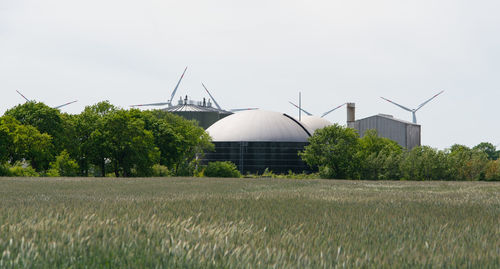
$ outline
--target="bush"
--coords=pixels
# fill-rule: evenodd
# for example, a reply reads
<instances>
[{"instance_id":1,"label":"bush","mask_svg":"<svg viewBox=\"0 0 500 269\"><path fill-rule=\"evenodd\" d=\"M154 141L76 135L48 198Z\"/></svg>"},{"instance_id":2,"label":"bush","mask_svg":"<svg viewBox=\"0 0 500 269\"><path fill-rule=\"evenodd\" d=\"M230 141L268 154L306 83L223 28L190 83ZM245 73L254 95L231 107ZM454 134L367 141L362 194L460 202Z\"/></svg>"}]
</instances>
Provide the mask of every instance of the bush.
<instances>
[{"instance_id":1,"label":"bush","mask_svg":"<svg viewBox=\"0 0 500 269\"><path fill-rule=\"evenodd\" d=\"M16 162L15 164L9 167L8 168L8 176L21 177L38 177L39 175L35 170L35 169L25 163Z\"/></svg>"},{"instance_id":2,"label":"bush","mask_svg":"<svg viewBox=\"0 0 500 269\"><path fill-rule=\"evenodd\" d=\"M153 176L158 177L163 177L172 176L172 174L170 170L166 166L158 164L154 164L156 165L153 165L152 170Z\"/></svg>"},{"instance_id":3,"label":"bush","mask_svg":"<svg viewBox=\"0 0 500 269\"><path fill-rule=\"evenodd\" d=\"M490 161L487 165L485 173L485 180L492 181L500 181L500 160L496 160L494 161Z\"/></svg>"},{"instance_id":4,"label":"bush","mask_svg":"<svg viewBox=\"0 0 500 269\"><path fill-rule=\"evenodd\" d=\"M79 167L75 160L71 159L71 158L66 150L63 150L59 156L57 156L55 161L50 163L50 168L47 172L47 176L55 177L62 176L76 176L78 175Z\"/></svg>"},{"instance_id":5,"label":"bush","mask_svg":"<svg viewBox=\"0 0 500 269\"><path fill-rule=\"evenodd\" d=\"M227 161L223 162L210 162L207 166L204 171L204 175L207 177L228 177L237 178L241 177L241 175L236 166L234 163Z\"/></svg>"}]
</instances>

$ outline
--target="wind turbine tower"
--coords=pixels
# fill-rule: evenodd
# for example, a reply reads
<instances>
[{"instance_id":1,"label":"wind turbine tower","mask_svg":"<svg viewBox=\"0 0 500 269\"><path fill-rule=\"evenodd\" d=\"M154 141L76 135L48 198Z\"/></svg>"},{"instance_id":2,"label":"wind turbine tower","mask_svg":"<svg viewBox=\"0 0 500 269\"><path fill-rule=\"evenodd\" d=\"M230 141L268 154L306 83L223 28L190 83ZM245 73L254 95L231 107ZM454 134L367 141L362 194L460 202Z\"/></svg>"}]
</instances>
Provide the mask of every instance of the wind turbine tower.
<instances>
[{"instance_id":1,"label":"wind turbine tower","mask_svg":"<svg viewBox=\"0 0 500 269\"><path fill-rule=\"evenodd\" d=\"M383 97L381 97L382 99L387 101L407 111L412 113L413 121L414 124L417 124L416 113L421 108L439 95L443 93L444 91L443 89L442 91L436 94L424 102L420 104L417 108L413 109L406 107L390 100Z\"/></svg>"}]
</instances>

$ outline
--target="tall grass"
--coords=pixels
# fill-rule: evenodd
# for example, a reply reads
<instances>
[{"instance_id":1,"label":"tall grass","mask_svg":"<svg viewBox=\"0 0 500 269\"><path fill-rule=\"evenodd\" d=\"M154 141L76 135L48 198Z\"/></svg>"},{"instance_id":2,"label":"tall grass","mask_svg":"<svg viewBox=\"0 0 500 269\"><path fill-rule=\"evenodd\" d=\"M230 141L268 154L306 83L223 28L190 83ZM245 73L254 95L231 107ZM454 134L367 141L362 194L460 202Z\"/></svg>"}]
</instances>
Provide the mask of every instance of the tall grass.
<instances>
[{"instance_id":1,"label":"tall grass","mask_svg":"<svg viewBox=\"0 0 500 269\"><path fill-rule=\"evenodd\" d=\"M291 268L316 267L322 268L341 267L466 267L500 268L500 184L475 182L386 182L255 179L193 179L187 178L135 179L12 179L0 179L0 267L186 267L231 268L268 267Z\"/></svg>"}]
</instances>

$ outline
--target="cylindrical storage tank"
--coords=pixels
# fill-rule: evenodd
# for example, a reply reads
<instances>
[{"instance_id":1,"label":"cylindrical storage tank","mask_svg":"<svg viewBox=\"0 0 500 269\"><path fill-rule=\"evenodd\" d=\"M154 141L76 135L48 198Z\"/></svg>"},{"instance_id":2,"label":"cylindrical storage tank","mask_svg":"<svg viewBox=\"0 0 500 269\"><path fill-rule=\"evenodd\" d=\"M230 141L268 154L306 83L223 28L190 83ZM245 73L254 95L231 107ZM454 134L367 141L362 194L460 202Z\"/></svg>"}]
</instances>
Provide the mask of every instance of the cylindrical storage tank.
<instances>
[{"instance_id":1,"label":"cylindrical storage tank","mask_svg":"<svg viewBox=\"0 0 500 269\"><path fill-rule=\"evenodd\" d=\"M212 137L215 148L215 152L207 152L202 163L217 161L230 161L236 164L241 173L262 173L266 168L276 173L286 173L290 171L297 173L310 170L298 155L299 151L303 150L304 146L308 144L308 139L311 135L308 128L289 115L277 112L261 110L249 110L236 113L222 119L215 123L207 129L208 134Z\"/></svg>"}]
</instances>

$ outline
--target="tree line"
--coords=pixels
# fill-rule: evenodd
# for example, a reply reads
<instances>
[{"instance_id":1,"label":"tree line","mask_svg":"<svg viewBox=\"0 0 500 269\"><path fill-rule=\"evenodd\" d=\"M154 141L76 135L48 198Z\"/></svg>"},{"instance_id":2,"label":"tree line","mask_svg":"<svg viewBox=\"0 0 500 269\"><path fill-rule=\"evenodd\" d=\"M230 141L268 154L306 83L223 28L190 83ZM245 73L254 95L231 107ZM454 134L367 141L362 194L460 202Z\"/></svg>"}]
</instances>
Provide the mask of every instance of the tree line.
<instances>
[{"instance_id":1,"label":"tree line","mask_svg":"<svg viewBox=\"0 0 500 269\"><path fill-rule=\"evenodd\" d=\"M116 107L106 101L87 107L79 114L71 115L37 102L27 102L7 110L0 119L0 176L114 176L119 177L142 176L189 176L205 174L209 176L238 176L236 167L229 163L216 163L200 169L200 157L206 152L215 149L209 136L197 123L161 110L143 111L135 109L126 110ZM394 141L378 136L375 130L368 131L361 139L355 130L336 124L316 131L310 138L309 143L298 155L323 178L390 180L500 180L500 152L490 143L481 143L472 148L456 144L445 150L440 150L425 146L416 147L411 150L404 149Z\"/></svg>"},{"instance_id":2,"label":"tree line","mask_svg":"<svg viewBox=\"0 0 500 269\"><path fill-rule=\"evenodd\" d=\"M79 114L71 115L37 102L27 102L6 111L0 119L0 175L23 176L105 176L111 174L115 176L192 175L197 167L197 155L214 148L206 132L194 122L161 110L145 111L134 109L126 110L116 107L106 101L87 107Z\"/></svg>"},{"instance_id":3,"label":"tree line","mask_svg":"<svg viewBox=\"0 0 500 269\"><path fill-rule=\"evenodd\" d=\"M348 128L336 124L316 131L309 141L310 143L303 151L299 153L304 161L311 166L317 168L321 177L326 178L349 179L396 180L500 180L500 152L491 143L483 142L472 148L462 145L456 144L445 150L440 150L426 146L419 146L407 151L394 141L379 136L375 130L368 130L361 139L354 129Z\"/></svg>"}]
</instances>

